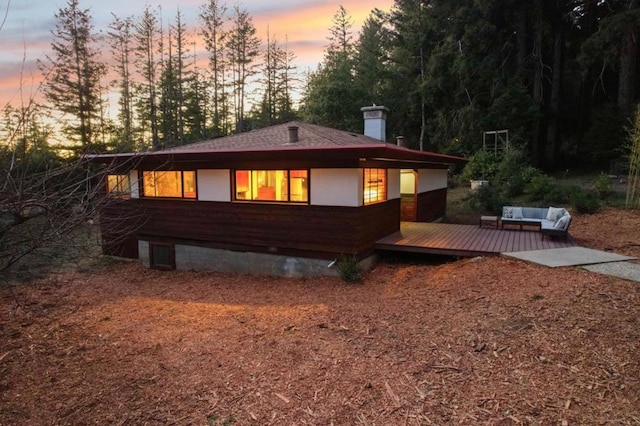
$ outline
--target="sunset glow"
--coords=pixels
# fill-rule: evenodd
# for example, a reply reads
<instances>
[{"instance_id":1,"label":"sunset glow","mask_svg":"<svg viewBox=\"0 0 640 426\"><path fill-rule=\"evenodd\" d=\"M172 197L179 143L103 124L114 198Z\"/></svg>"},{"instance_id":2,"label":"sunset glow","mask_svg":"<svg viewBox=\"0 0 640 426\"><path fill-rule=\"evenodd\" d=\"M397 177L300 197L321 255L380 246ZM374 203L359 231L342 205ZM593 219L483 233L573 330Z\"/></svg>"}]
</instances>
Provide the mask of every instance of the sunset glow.
<instances>
[{"instance_id":1,"label":"sunset glow","mask_svg":"<svg viewBox=\"0 0 640 426\"><path fill-rule=\"evenodd\" d=\"M257 36L264 42L268 33L295 55L295 64L301 75L316 68L322 58L333 17L341 3L353 19L353 35L355 41L363 23L374 8L387 11L393 6L393 0L348 0L341 2L331 2L324 0L283 0L276 2L261 0L246 1L239 4L249 12L257 29ZM43 73L37 68L37 60L44 60L50 53L51 33L55 26L55 13L67 3L63 0L50 1L40 0L23 0L19 2L8 2L0 0L0 14L7 14L7 19L0 29L2 44L0 51L0 109L8 104L19 105L21 99L25 101L37 91ZM91 10L96 34L105 35L113 14L121 18L132 16L139 17L145 4L126 0L111 0L107 2L92 0L80 0L80 8ZM179 2L149 2L152 7L160 4L162 11L162 20L165 27L172 23L179 8L184 17L188 32L194 36L199 25L198 16L201 6L206 0L183 0ZM198 61L206 61L206 55L202 43L196 41ZM234 2L228 1L227 8L232 9ZM105 63L109 58L105 55Z\"/></svg>"}]
</instances>

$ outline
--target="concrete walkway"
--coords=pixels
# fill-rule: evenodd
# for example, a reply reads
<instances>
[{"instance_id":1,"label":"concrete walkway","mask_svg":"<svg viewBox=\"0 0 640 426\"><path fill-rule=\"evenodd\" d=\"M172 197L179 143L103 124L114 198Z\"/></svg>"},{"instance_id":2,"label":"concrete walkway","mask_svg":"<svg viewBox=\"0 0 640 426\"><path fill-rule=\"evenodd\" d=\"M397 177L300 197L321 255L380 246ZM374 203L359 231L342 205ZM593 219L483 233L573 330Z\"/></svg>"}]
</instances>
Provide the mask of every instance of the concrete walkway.
<instances>
[{"instance_id":1,"label":"concrete walkway","mask_svg":"<svg viewBox=\"0 0 640 426\"><path fill-rule=\"evenodd\" d=\"M553 249L513 252L511 253L501 253L505 256L550 267L580 266L587 270L594 272L630 280L640 282L640 264L631 263L635 258L608 252L590 249L582 247L568 247Z\"/></svg>"}]
</instances>

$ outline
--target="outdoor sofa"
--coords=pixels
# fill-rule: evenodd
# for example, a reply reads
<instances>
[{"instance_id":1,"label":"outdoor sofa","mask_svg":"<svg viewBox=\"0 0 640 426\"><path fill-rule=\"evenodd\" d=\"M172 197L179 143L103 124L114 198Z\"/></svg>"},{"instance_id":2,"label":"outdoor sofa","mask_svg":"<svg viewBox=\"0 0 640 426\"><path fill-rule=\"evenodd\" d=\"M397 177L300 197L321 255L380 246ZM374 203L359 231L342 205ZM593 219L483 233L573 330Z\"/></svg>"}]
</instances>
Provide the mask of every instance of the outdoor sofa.
<instances>
[{"instance_id":1,"label":"outdoor sofa","mask_svg":"<svg viewBox=\"0 0 640 426\"><path fill-rule=\"evenodd\" d=\"M502 211L501 224L503 230L505 225L518 225L520 230L525 226L536 226L542 234L542 240L545 236L556 237L562 237L566 240L569 228L572 218L568 211L563 208L552 207L544 208L534 207L504 206Z\"/></svg>"}]
</instances>

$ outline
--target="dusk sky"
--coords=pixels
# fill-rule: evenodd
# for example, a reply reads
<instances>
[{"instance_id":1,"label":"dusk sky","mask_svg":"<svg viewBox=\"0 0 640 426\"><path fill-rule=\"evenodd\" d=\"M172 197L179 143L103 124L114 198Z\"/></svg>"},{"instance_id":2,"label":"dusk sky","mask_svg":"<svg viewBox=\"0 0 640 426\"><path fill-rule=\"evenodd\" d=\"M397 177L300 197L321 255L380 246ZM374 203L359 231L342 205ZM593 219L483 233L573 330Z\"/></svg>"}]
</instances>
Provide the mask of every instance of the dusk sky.
<instances>
[{"instance_id":1,"label":"dusk sky","mask_svg":"<svg viewBox=\"0 0 640 426\"><path fill-rule=\"evenodd\" d=\"M342 3L353 19L354 36L358 34L363 22L375 7L388 12L393 4L393 0L344 0L340 2L324 0L246 0L240 2L241 7L249 12L258 31L258 37L262 40L266 39L267 28L282 44L288 37L288 47L296 56L296 64L301 74L310 68L314 69L321 60L332 18ZM20 102L20 74L23 82L23 99L27 99L35 89L42 75L35 65L36 59L43 59L49 53L52 39L51 31L55 26L54 14L68 3L64 0L0 0L0 110L8 103L18 106ZM182 13L189 32L196 33L200 7L206 0L139 1L135 0L80 0L80 7L91 11L96 32L105 32L114 12L120 19L129 16L140 17L145 4L162 6L162 17L165 27L174 20L178 7ZM204 61L206 55L200 43L198 56ZM229 0L225 3L230 10L237 1Z\"/></svg>"}]
</instances>

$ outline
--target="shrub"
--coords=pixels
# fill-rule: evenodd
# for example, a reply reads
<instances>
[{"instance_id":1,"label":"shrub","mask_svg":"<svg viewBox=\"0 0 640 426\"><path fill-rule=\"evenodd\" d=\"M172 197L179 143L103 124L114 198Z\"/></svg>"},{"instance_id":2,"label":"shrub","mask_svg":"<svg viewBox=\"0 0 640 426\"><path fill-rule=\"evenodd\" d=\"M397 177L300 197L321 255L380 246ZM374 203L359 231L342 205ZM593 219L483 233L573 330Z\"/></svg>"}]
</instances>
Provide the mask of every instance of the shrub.
<instances>
[{"instance_id":1,"label":"shrub","mask_svg":"<svg viewBox=\"0 0 640 426\"><path fill-rule=\"evenodd\" d=\"M592 187L598 197L602 199L606 199L610 197L613 193L613 187L611 182L611 178L606 173L602 172L595 180L592 185Z\"/></svg>"},{"instance_id":2,"label":"shrub","mask_svg":"<svg viewBox=\"0 0 640 426\"><path fill-rule=\"evenodd\" d=\"M568 203L570 200L566 189L559 185L554 184L541 200L543 204L553 204L560 205Z\"/></svg>"},{"instance_id":3,"label":"shrub","mask_svg":"<svg viewBox=\"0 0 640 426\"><path fill-rule=\"evenodd\" d=\"M527 191L530 195L533 200L541 200L548 201L549 195L553 192L557 191L557 185L556 180L552 177L546 175L540 174L532 178L530 182L527 186Z\"/></svg>"},{"instance_id":4,"label":"shrub","mask_svg":"<svg viewBox=\"0 0 640 426\"><path fill-rule=\"evenodd\" d=\"M505 199L499 186L489 183L480 187L470 195L470 203L476 210L480 210L489 213L499 215L501 214L503 206L508 204L507 200Z\"/></svg>"},{"instance_id":5,"label":"shrub","mask_svg":"<svg viewBox=\"0 0 640 426\"><path fill-rule=\"evenodd\" d=\"M351 256L341 255L338 259L336 266L337 271L341 278L344 282L351 283L360 282L362 279L363 270L360 266L358 260L355 256Z\"/></svg>"},{"instance_id":6,"label":"shrub","mask_svg":"<svg viewBox=\"0 0 640 426\"><path fill-rule=\"evenodd\" d=\"M479 150L473 155L461 173L461 179L467 182L470 180L489 180L495 177L498 169L498 165L500 160L498 156L483 150Z\"/></svg>"},{"instance_id":7,"label":"shrub","mask_svg":"<svg viewBox=\"0 0 640 426\"><path fill-rule=\"evenodd\" d=\"M512 147L508 152L504 154L501 161L499 162L495 179L495 183L499 184L504 187L504 189L509 197L514 197L522 194L526 184L525 176L523 173L523 164L526 164L525 154L520 150Z\"/></svg>"},{"instance_id":8,"label":"shrub","mask_svg":"<svg viewBox=\"0 0 640 426\"><path fill-rule=\"evenodd\" d=\"M592 214L596 212L600 209L600 202L595 192L591 191L586 191L583 189L578 187L574 187L569 194L570 202L576 211L576 212L586 214Z\"/></svg>"}]
</instances>

